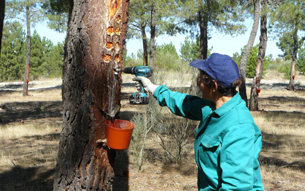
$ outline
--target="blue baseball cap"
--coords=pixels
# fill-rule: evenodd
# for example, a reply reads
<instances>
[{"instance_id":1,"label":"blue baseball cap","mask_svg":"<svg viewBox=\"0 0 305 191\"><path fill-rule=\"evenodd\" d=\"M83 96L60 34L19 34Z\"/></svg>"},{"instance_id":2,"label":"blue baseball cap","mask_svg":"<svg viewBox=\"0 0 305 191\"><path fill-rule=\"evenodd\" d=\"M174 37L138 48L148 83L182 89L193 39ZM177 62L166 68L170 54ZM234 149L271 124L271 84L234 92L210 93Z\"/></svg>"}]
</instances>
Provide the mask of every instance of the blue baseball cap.
<instances>
[{"instance_id":1,"label":"blue baseball cap","mask_svg":"<svg viewBox=\"0 0 305 191\"><path fill-rule=\"evenodd\" d=\"M240 78L239 70L237 65L233 59L230 56L217 53L213 53L205 60L196 60L191 62L190 65L191 66L195 67L205 72L211 77L218 83L226 87L230 87L233 82L239 78Z\"/></svg>"}]
</instances>

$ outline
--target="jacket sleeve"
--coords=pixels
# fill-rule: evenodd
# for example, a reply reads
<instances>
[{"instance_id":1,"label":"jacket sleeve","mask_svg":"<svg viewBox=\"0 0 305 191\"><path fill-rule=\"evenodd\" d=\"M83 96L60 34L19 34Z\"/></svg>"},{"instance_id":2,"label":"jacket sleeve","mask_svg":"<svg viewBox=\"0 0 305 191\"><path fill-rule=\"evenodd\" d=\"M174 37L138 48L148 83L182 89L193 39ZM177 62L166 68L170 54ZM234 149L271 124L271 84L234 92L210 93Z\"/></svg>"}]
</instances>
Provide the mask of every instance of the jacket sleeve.
<instances>
[{"instance_id":1,"label":"jacket sleeve","mask_svg":"<svg viewBox=\"0 0 305 191\"><path fill-rule=\"evenodd\" d=\"M208 106L213 106L212 102L207 101L199 97L185 94L184 93L174 92L168 89L166 86L163 85L158 87L154 93L154 96L157 100L160 106L167 106L171 111L173 113L179 116L194 120L201 120L202 118L202 113L203 107Z\"/></svg>"},{"instance_id":2,"label":"jacket sleeve","mask_svg":"<svg viewBox=\"0 0 305 191\"><path fill-rule=\"evenodd\" d=\"M254 154L255 132L254 128L252 124L240 124L227 131L224 136L223 139L222 147L220 155L220 167L222 172L221 181L221 186L220 191L225 191L229 190L240 191L253 190L253 176Z\"/></svg>"}]
</instances>

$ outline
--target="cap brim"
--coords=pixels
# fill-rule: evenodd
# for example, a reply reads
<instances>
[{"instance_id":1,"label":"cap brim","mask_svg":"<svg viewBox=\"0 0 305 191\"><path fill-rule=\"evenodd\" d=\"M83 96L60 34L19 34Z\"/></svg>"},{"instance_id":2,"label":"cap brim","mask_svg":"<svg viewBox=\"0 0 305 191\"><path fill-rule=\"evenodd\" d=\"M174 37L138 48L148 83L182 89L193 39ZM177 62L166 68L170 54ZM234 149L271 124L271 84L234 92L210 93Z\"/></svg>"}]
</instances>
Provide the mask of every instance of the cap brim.
<instances>
[{"instance_id":1,"label":"cap brim","mask_svg":"<svg viewBox=\"0 0 305 191\"><path fill-rule=\"evenodd\" d=\"M204 66L205 60L194 60L196 61L192 61L189 65L199 69L205 71Z\"/></svg>"},{"instance_id":2,"label":"cap brim","mask_svg":"<svg viewBox=\"0 0 305 191\"><path fill-rule=\"evenodd\" d=\"M189 65L199 69L203 71L215 80L217 80L215 76L215 74L214 76L212 72L208 67L207 60L194 60L196 61L192 61Z\"/></svg>"}]
</instances>

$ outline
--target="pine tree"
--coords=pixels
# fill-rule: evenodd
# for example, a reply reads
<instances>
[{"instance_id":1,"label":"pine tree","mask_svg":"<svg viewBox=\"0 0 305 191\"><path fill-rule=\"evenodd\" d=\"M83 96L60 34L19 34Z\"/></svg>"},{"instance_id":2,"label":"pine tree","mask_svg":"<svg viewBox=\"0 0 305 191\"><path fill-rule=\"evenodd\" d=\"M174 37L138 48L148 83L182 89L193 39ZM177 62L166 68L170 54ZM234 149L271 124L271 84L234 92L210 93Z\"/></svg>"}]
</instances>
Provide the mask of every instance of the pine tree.
<instances>
[{"instance_id":1,"label":"pine tree","mask_svg":"<svg viewBox=\"0 0 305 191\"><path fill-rule=\"evenodd\" d=\"M248 42L242 53L239 69L242 81L239 91L241 97L246 103L247 106L248 104L248 103L246 91L246 71L248 59L250 52L253 46L254 42L256 36L259 23L260 15L261 11L260 4L260 0L253 0L254 14L254 20L252 28Z\"/></svg>"},{"instance_id":2,"label":"pine tree","mask_svg":"<svg viewBox=\"0 0 305 191\"><path fill-rule=\"evenodd\" d=\"M40 21L42 21L45 19L45 15L42 8L41 7L43 4L43 0L8 0L6 3L6 14L8 18L11 21L15 21L13 20L18 19L26 23L27 33L27 50L26 57L25 70L24 77L23 92L23 96L27 96L28 94L29 73L30 69L31 51L31 26Z\"/></svg>"},{"instance_id":3,"label":"pine tree","mask_svg":"<svg viewBox=\"0 0 305 191\"><path fill-rule=\"evenodd\" d=\"M299 43L300 35L299 33L305 30L305 24L304 26L303 22L305 19L305 11L304 13L305 6L305 2L302 0L284 0L282 5L276 10L273 12L272 17L273 15L271 22L273 25L274 31L279 35L277 36L282 37L284 35L291 34L291 36L293 40L293 48L288 52L291 52L292 60L291 64L290 79L288 90L294 91L295 70L297 61L297 55L299 47Z\"/></svg>"},{"instance_id":4,"label":"pine tree","mask_svg":"<svg viewBox=\"0 0 305 191\"><path fill-rule=\"evenodd\" d=\"M62 73L63 61L64 49L64 45L63 43L59 43L56 45L52 46L50 50L44 54L44 58L43 62L40 67L40 70L42 71L41 75L48 78L57 77L61 77Z\"/></svg>"},{"instance_id":5,"label":"pine tree","mask_svg":"<svg viewBox=\"0 0 305 191\"><path fill-rule=\"evenodd\" d=\"M0 63L0 81L18 80L22 79L22 75L25 61L26 57L25 53L26 49L26 35L22 28L21 24L17 22L10 23L6 22L4 27L3 34L2 48L1 52Z\"/></svg>"},{"instance_id":6,"label":"pine tree","mask_svg":"<svg viewBox=\"0 0 305 191\"><path fill-rule=\"evenodd\" d=\"M58 32L66 32L67 30L68 19L69 7L69 0L52 0L48 1L45 1L43 4L42 8L46 11L48 19L47 23L49 27L49 28L54 29Z\"/></svg>"},{"instance_id":7,"label":"pine tree","mask_svg":"<svg viewBox=\"0 0 305 191\"><path fill-rule=\"evenodd\" d=\"M299 49L298 54L298 58L296 66L298 70L301 74L305 75L305 49L304 45Z\"/></svg>"},{"instance_id":8,"label":"pine tree","mask_svg":"<svg viewBox=\"0 0 305 191\"><path fill-rule=\"evenodd\" d=\"M7 22L4 27L3 44L3 49L0 60L0 81L21 80L24 66L23 66L26 59L26 35L20 23L16 22L11 23ZM31 80L40 77L57 77L61 76L62 72L63 58L63 43L59 43L54 46L52 42L45 37L41 38L35 30L32 37L31 56L31 69L30 74Z\"/></svg>"},{"instance_id":9,"label":"pine tree","mask_svg":"<svg viewBox=\"0 0 305 191\"><path fill-rule=\"evenodd\" d=\"M180 8L180 12L179 17L182 22L181 25L177 26L181 32L186 32L190 33L192 37L199 37L200 41L199 59L206 59L208 54L208 39L212 37L209 33L212 29L216 29L219 32L236 36L245 32L245 27L243 24L244 18L243 3L245 3L241 1L209 0L201 1L203 0L195 0L189 1L181 0L179 2Z\"/></svg>"},{"instance_id":10,"label":"pine tree","mask_svg":"<svg viewBox=\"0 0 305 191\"><path fill-rule=\"evenodd\" d=\"M113 167L115 155L115 150L108 148L107 144L103 141L106 137L106 119L117 119L120 106L120 92L122 80L121 74L115 74L114 67L121 69L123 66L123 44L126 33L126 26L128 18L128 0L112 1L107 0L97 1L75 0L69 1L73 11L69 12L69 20L65 50L63 73L63 85L62 89L63 99L63 122L53 186L54 191L69 190L111 190L111 182L114 177L114 172Z\"/></svg>"},{"instance_id":11,"label":"pine tree","mask_svg":"<svg viewBox=\"0 0 305 191\"><path fill-rule=\"evenodd\" d=\"M129 22L128 33L127 38L129 39L134 38L142 40L143 48L143 59L144 65L148 65L148 54L150 54L150 64L153 64L154 54L155 37L166 33L171 35L175 34L172 29L173 18L175 18L175 11L176 6L174 0L131 0L130 3ZM150 32L150 43L148 48L148 43L147 32ZM147 51L150 50L150 52Z\"/></svg>"},{"instance_id":12,"label":"pine tree","mask_svg":"<svg viewBox=\"0 0 305 191\"><path fill-rule=\"evenodd\" d=\"M44 50L44 46L45 46L42 42L42 40L40 36L38 34L36 30L35 30L31 38L31 67L30 74L31 80L37 79L40 75L39 67L40 67L43 61Z\"/></svg>"}]
</instances>

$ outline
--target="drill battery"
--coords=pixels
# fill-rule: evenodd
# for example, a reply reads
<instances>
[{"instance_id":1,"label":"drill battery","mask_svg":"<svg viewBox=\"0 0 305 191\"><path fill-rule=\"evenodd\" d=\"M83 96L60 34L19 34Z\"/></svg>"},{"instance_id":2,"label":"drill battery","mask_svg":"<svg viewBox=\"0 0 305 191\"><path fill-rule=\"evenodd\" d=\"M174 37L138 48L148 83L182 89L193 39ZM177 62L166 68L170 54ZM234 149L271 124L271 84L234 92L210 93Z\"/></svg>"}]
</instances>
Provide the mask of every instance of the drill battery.
<instances>
[{"instance_id":1,"label":"drill battery","mask_svg":"<svg viewBox=\"0 0 305 191\"><path fill-rule=\"evenodd\" d=\"M146 93L138 92L134 93L132 93L132 94L129 98L130 104L147 104L149 103L149 99Z\"/></svg>"}]
</instances>

